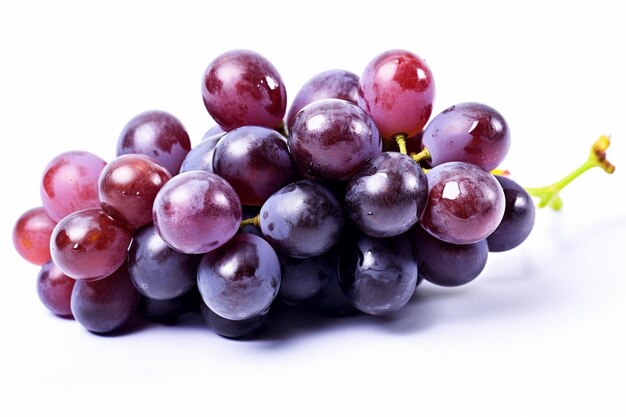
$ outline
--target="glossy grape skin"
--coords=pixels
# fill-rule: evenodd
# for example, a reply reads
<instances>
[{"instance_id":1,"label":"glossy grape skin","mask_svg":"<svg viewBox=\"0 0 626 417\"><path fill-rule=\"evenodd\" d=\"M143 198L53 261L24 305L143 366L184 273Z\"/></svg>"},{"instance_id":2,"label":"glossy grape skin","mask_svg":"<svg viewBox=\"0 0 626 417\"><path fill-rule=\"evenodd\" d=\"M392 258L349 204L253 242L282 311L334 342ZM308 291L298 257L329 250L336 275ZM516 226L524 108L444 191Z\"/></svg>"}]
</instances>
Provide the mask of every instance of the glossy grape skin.
<instances>
[{"instance_id":1,"label":"glossy grape skin","mask_svg":"<svg viewBox=\"0 0 626 417\"><path fill-rule=\"evenodd\" d=\"M441 240L455 244L468 244L478 242L488 237L498 226L504 214L505 206L505 198L502 188L494 176L476 165L460 162L449 162L437 166L427 172L428 188L427 203L420 220L421 225L431 234Z\"/></svg>"},{"instance_id":2,"label":"glossy grape skin","mask_svg":"<svg viewBox=\"0 0 626 417\"><path fill-rule=\"evenodd\" d=\"M279 254L282 278L278 296L280 300L287 304L294 305L300 304L313 298L324 288L329 277L335 277L336 273L332 270L336 268L336 260L328 253L319 256L308 258L295 258Z\"/></svg>"},{"instance_id":3,"label":"glossy grape skin","mask_svg":"<svg viewBox=\"0 0 626 417\"><path fill-rule=\"evenodd\" d=\"M198 268L197 280L199 290L203 300L212 311L224 318L232 320L243 320L266 314L272 302L277 295L281 280L280 264L277 255L269 244L261 238L252 234L240 233L233 237L228 243L213 251L203 255Z\"/></svg>"},{"instance_id":4,"label":"glossy grape skin","mask_svg":"<svg viewBox=\"0 0 626 417\"><path fill-rule=\"evenodd\" d=\"M328 70L314 76L303 85L294 98L288 113L287 120L287 125L290 130L296 115L302 108L311 103L318 100L332 98L345 100L357 105L359 79L357 75L351 72L343 70Z\"/></svg>"},{"instance_id":5,"label":"glossy grape skin","mask_svg":"<svg viewBox=\"0 0 626 417\"><path fill-rule=\"evenodd\" d=\"M237 232L241 219L241 204L235 191L225 180L214 174L204 171L190 171L175 176L163 186L157 195L153 208L153 220L159 234L164 241L179 252L194 254L205 253L215 249L226 242Z\"/></svg>"},{"instance_id":6,"label":"glossy grape skin","mask_svg":"<svg viewBox=\"0 0 626 417\"><path fill-rule=\"evenodd\" d=\"M214 125L206 131L201 140L202 141L208 140L217 142L226 132L218 125Z\"/></svg>"},{"instance_id":7,"label":"glossy grape skin","mask_svg":"<svg viewBox=\"0 0 626 417\"><path fill-rule=\"evenodd\" d=\"M422 139L423 145L430 151L430 166L436 166L442 163L455 161L468 162L479 166L488 171L497 168L507 155L510 145L510 134L508 126L502 115L494 109L486 105L478 103L463 103L448 108L434 118L425 129Z\"/></svg>"},{"instance_id":8,"label":"glossy grape skin","mask_svg":"<svg viewBox=\"0 0 626 417\"><path fill-rule=\"evenodd\" d=\"M502 220L496 229L487 239L490 252L500 252L509 250L521 244L529 235L533 228L535 219L535 208L533 200L527 192L518 184L514 181L508 178L500 176L495 176L502 187L505 195L505 210Z\"/></svg>"},{"instance_id":9,"label":"glossy grape skin","mask_svg":"<svg viewBox=\"0 0 626 417\"><path fill-rule=\"evenodd\" d=\"M325 186L310 180L301 180L283 188L271 196L263 205L260 212L260 225L263 235L273 247L289 256L303 258L321 255L326 252L339 241L344 223L341 206L335 197Z\"/></svg>"},{"instance_id":10,"label":"glossy grape skin","mask_svg":"<svg viewBox=\"0 0 626 417\"><path fill-rule=\"evenodd\" d=\"M36 265L43 265L51 259L50 248L50 237L55 226L56 222L50 218L46 211L43 207L37 207L24 212L18 219L13 229L12 236L13 243L15 248L21 257L27 261Z\"/></svg>"},{"instance_id":11,"label":"glossy grape skin","mask_svg":"<svg viewBox=\"0 0 626 417\"><path fill-rule=\"evenodd\" d=\"M156 195L161 188L171 177L170 173L161 165L154 160L144 155L138 154L121 155L107 164L101 173L98 183L98 191L102 209L111 217L133 229L136 229L152 222L152 208Z\"/></svg>"},{"instance_id":12,"label":"glossy grape skin","mask_svg":"<svg viewBox=\"0 0 626 417\"><path fill-rule=\"evenodd\" d=\"M236 191L243 205L261 206L269 196L294 180L296 175L295 165L291 157L284 137L274 130L256 126L245 126L233 130L226 134L219 142L215 149L213 157L213 172L225 179Z\"/></svg>"},{"instance_id":13,"label":"glossy grape skin","mask_svg":"<svg viewBox=\"0 0 626 417\"><path fill-rule=\"evenodd\" d=\"M102 279L90 282L82 281L77 281L72 292L71 303L71 310L74 317L80 324L88 330L95 333L107 333L119 328L127 322L135 311L140 297L139 293L131 282L126 265L124 264L110 275Z\"/></svg>"},{"instance_id":14,"label":"glossy grape skin","mask_svg":"<svg viewBox=\"0 0 626 417\"><path fill-rule=\"evenodd\" d=\"M486 265L488 254L487 240L465 245L456 245L442 241L434 237L417 225L410 233L412 238L418 262L418 268L420 277L434 284L449 287L464 285L478 277Z\"/></svg>"},{"instance_id":15,"label":"glossy grape skin","mask_svg":"<svg viewBox=\"0 0 626 417\"><path fill-rule=\"evenodd\" d=\"M410 229L418 220L425 205L428 186L425 174L418 164L410 157L396 152L385 152L368 160L350 180L347 185L345 196L345 204L348 215L361 231L373 237L387 237L400 235Z\"/></svg>"},{"instance_id":16,"label":"glossy grape skin","mask_svg":"<svg viewBox=\"0 0 626 417\"><path fill-rule=\"evenodd\" d=\"M196 256L177 252L165 243L157 233L153 225L148 225L136 231L128 253L128 267L131 279L133 283L141 294L152 299L161 300L176 298L192 289L196 284L197 265L200 259Z\"/></svg>"},{"instance_id":17,"label":"glossy grape skin","mask_svg":"<svg viewBox=\"0 0 626 417\"><path fill-rule=\"evenodd\" d=\"M60 154L51 160L44 171L40 187L40 192L44 208L50 217L57 222L69 214L83 209L100 207L98 196L98 178L106 162L96 155L88 152L78 151L71 151Z\"/></svg>"},{"instance_id":18,"label":"glossy grape skin","mask_svg":"<svg viewBox=\"0 0 626 417\"><path fill-rule=\"evenodd\" d=\"M72 317L70 303L72 291L76 281L63 273L52 261L48 261L42 267L38 275L37 284L37 293L43 305L56 315L64 317Z\"/></svg>"},{"instance_id":19,"label":"glossy grape skin","mask_svg":"<svg viewBox=\"0 0 626 417\"><path fill-rule=\"evenodd\" d=\"M355 174L363 163L370 158L382 152L382 143L376 126L370 116L358 107L344 100L332 99L324 99L312 103L304 107L296 116L290 131L289 142L289 149L300 170L309 178L337 181L347 180Z\"/></svg>"},{"instance_id":20,"label":"glossy grape skin","mask_svg":"<svg viewBox=\"0 0 626 417\"><path fill-rule=\"evenodd\" d=\"M381 135L386 139L390 139L396 134L403 134L409 137L416 135L426 124L431 114L435 91L435 85L432 73L424 60L409 51L399 50L391 50L383 53L374 58L367 66L360 78L358 101L359 106L371 115L379 129Z\"/></svg>"},{"instance_id":21,"label":"glossy grape skin","mask_svg":"<svg viewBox=\"0 0 626 417\"><path fill-rule=\"evenodd\" d=\"M250 337L255 335L266 321L268 314L263 314L240 320L233 320L222 317L211 310L205 303L201 301L200 306L201 312L203 319L208 326L214 329L214 331L222 337L234 339Z\"/></svg>"},{"instance_id":22,"label":"glossy grape skin","mask_svg":"<svg viewBox=\"0 0 626 417\"><path fill-rule=\"evenodd\" d=\"M373 315L383 315L392 313L401 309L410 299L413 295L417 284L418 268L410 240L404 235L383 239L374 238L366 235L358 234L343 244L340 250L339 273L339 282L344 293L353 306L362 312Z\"/></svg>"},{"instance_id":23,"label":"glossy grape skin","mask_svg":"<svg viewBox=\"0 0 626 417\"><path fill-rule=\"evenodd\" d=\"M164 167L173 175L178 173L182 162L191 148L189 136L179 119L165 111L153 110L138 114L127 123L120 134L117 144L117 156L136 153L146 155L154 159Z\"/></svg>"},{"instance_id":24,"label":"glossy grape skin","mask_svg":"<svg viewBox=\"0 0 626 417\"><path fill-rule=\"evenodd\" d=\"M52 260L69 277L79 280L95 280L103 278L113 273L124 263L132 237L132 233L120 223L107 216L101 209L86 209L69 215L61 220L55 227L51 236L50 245Z\"/></svg>"},{"instance_id":25,"label":"glossy grape skin","mask_svg":"<svg viewBox=\"0 0 626 417\"><path fill-rule=\"evenodd\" d=\"M213 172L213 158L215 149L222 135L205 139L191 149L183 161L180 168L180 173L196 170L203 170L209 172Z\"/></svg>"},{"instance_id":26,"label":"glossy grape skin","mask_svg":"<svg viewBox=\"0 0 626 417\"><path fill-rule=\"evenodd\" d=\"M245 50L232 50L219 56L209 64L204 73L202 85L202 95L205 106L212 117L226 132L242 126L251 125L262 126L274 129L282 123L286 108L287 98L285 86L276 68L265 58L256 52Z\"/></svg>"}]
</instances>

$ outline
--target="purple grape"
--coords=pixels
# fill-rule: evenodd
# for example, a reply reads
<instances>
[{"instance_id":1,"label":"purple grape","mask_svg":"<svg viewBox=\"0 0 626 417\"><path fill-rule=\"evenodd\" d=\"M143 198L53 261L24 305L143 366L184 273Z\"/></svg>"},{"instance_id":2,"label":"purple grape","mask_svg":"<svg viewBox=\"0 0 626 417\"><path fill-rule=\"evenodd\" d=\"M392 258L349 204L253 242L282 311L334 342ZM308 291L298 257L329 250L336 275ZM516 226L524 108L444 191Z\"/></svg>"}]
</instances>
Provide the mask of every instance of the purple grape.
<instances>
[{"instance_id":1,"label":"purple grape","mask_svg":"<svg viewBox=\"0 0 626 417\"><path fill-rule=\"evenodd\" d=\"M534 225L535 215L535 206L533 201L529 194L518 184L514 181L508 178L500 176L495 176L502 187L505 195L505 208L504 215L502 220L496 229L487 239L490 252L500 252L509 250L521 244L529 235Z\"/></svg>"},{"instance_id":2,"label":"purple grape","mask_svg":"<svg viewBox=\"0 0 626 417\"><path fill-rule=\"evenodd\" d=\"M98 179L106 163L98 156L88 152L76 151L69 151L61 154L52 159L45 169L41 181L40 190L43 206L50 217L57 222L71 213L88 208L100 208L98 197Z\"/></svg>"},{"instance_id":3,"label":"purple grape","mask_svg":"<svg viewBox=\"0 0 626 417\"><path fill-rule=\"evenodd\" d=\"M278 295L280 300L291 305L296 305L309 300L316 296L326 285L327 280L331 277L335 278L336 274L333 270L336 269L336 261L330 253L326 253L317 257L305 258L295 258L280 254L279 255L282 277L281 284Z\"/></svg>"},{"instance_id":4,"label":"purple grape","mask_svg":"<svg viewBox=\"0 0 626 417\"><path fill-rule=\"evenodd\" d=\"M349 180L366 160L382 152L382 143L376 126L370 117L358 107L344 100L332 99L326 99L317 101L306 106L298 113L293 123L289 138L289 148L295 161L304 174L311 178L338 181Z\"/></svg>"},{"instance_id":5,"label":"purple grape","mask_svg":"<svg viewBox=\"0 0 626 417\"><path fill-rule=\"evenodd\" d=\"M479 276L486 264L488 256L488 246L486 240L482 240L475 243L464 245L458 245L445 242L434 237L417 225L411 233L418 262L418 269L420 277L434 284L449 287L464 285Z\"/></svg>"},{"instance_id":6,"label":"purple grape","mask_svg":"<svg viewBox=\"0 0 626 417\"><path fill-rule=\"evenodd\" d=\"M91 282L77 281L72 292L71 303L71 310L76 320L89 331L97 333L107 333L119 328L127 322L136 310L140 295L130 280L126 264L124 264L112 274L100 280Z\"/></svg>"},{"instance_id":7,"label":"purple grape","mask_svg":"<svg viewBox=\"0 0 626 417\"><path fill-rule=\"evenodd\" d=\"M431 72L425 61L413 53L402 50L391 50L378 55L369 63L360 79L358 102L359 106L369 113L380 130L380 134L388 140L397 134L403 134L409 137L416 135L426 124L431 114L435 90L435 83Z\"/></svg>"},{"instance_id":8,"label":"purple grape","mask_svg":"<svg viewBox=\"0 0 626 417\"><path fill-rule=\"evenodd\" d=\"M430 154L430 163L432 167L447 162L458 161L471 163L479 166L488 171L495 169L506 157L510 144L510 135L508 126L502 115L492 108L483 104L475 103L463 103L448 108L434 118L425 129L422 139L422 143L428 150Z\"/></svg>"},{"instance_id":9,"label":"purple grape","mask_svg":"<svg viewBox=\"0 0 626 417\"><path fill-rule=\"evenodd\" d=\"M139 302L137 309L138 313L143 317L151 321L166 324L175 324L179 317L185 314L197 311L201 303L201 299L196 287L173 299L158 300L149 298L142 296Z\"/></svg>"},{"instance_id":10,"label":"purple grape","mask_svg":"<svg viewBox=\"0 0 626 417\"><path fill-rule=\"evenodd\" d=\"M119 137L117 145L117 156L134 153L144 154L154 159L168 170L173 176L178 173L182 162L191 148L191 143L187 132L182 124L175 116L163 111L154 110L141 113L129 121L123 129Z\"/></svg>"},{"instance_id":11,"label":"purple grape","mask_svg":"<svg viewBox=\"0 0 626 417\"><path fill-rule=\"evenodd\" d=\"M216 333L223 337L232 339L247 338L255 336L267 319L268 314L263 314L251 317L247 319L239 320L233 320L222 317L211 310L205 303L201 301L200 306L203 319L208 326L214 329Z\"/></svg>"},{"instance_id":12,"label":"purple grape","mask_svg":"<svg viewBox=\"0 0 626 417\"><path fill-rule=\"evenodd\" d=\"M388 314L399 310L408 302L414 293L417 284L418 268L411 244L408 238L404 235L383 239L358 234L342 243L340 251L339 276L340 285L346 296L355 308L367 314L378 315Z\"/></svg>"},{"instance_id":13,"label":"purple grape","mask_svg":"<svg viewBox=\"0 0 626 417\"><path fill-rule=\"evenodd\" d=\"M359 80L357 75L348 71L342 70L329 70L316 75L304 84L299 91L293 101L289 110L287 118L287 126L291 129L296 115L302 108L311 103L318 100L332 98L345 100L357 105Z\"/></svg>"},{"instance_id":14,"label":"purple grape","mask_svg":"<svg viewBox=\"0 0 626 417\"><path fill-rule=\"evenodd\" d=\"M262 126L274 129L282 123L285 113L287 100L285 87L277 70L267 59L255 52L244 50L233 50L219 56L209 64L205 71L202 86L202 94L205 106L212 117L226 132L242 126L251 125Z\"/></svg>"},{"instance_id":15,"label":"purple grape","mask_svg":"<svg viewBox=\"0 0 626 417\"><path fill-rule=\"evenodd\" d=\"M264 237L278 250L289 256L303 258L317 256L326 252L339 241L344 223L340 204L330 191L322 185L310 180L302 180L286 186L271 196L261 208L260 217L260 226Z\"/></svg>"},{"instance_id":16,"label":"purple grape","mask_svg":"<svg viewBox=\"0 0 626 417\"><path fill-rule=\"evenodd\" d=\"M201 139L201 141L209 140L217 142L226 132L219 125L215 125L213 126L207 130Z\"/></svg>"},{"instance_id":17,"label":"purple grape","mask_svg":"<svg viewBox=\"0 0 626 417\"><path fill-rule=\"evenodd\" d=\"M185 254L176 251L166 244L157 233L153 225L148 225L136 231L128 255L128 266L131 280L141 294L152 299L159 300L173 299L187 292L196 285L197 264L199 260L197 256Z\"/></svg>"},{"instance_id":18,"label":"purple grape","mask_svg":"<svg viewBox=\"0 0 626 417\"><path fill-rule=\"evenodd\" d=\"M225 245L204 255L200 262L197 275L198 287L203 300L210 309L221 317L231 320L243 320L266 314L279 289L281 278L280 264L277 256L271 246L260 237L249 234L241 233L236 235Z\"/></svg>"},{"instance_id":19,"label":"purple grape","mask_svg":"<svg viewBox=\"0 0 626 417\"><path fill-rule=\"evenodd\" d=\"M213 172L213 157L216 146L223 135L213 136L203 140L198 144L192 148L183 161L180 168L180 173L196 170L201 170L209 172Z\"/></svg>"},{"instance_id":20,"label":"purple grape","mask_svg":"<svg viewBox=\"0 0 626 417\"><path fill-rule=\"evenodd\" d=\"M157 195L153 209L154 224L161 238L170 246L180 252L192 254L206 253L220 246L229 240L236 233L241 221L241 204L235 191L225 180L214 174L204 171L190 171L178 175L164 185Z\"/></svg>"},{"instance_id":21,"label":"purple grape","mask_svg":"<svg viewBox=\"0 0 626 417\"><path fill-rule=\"evenodd\" d=\"M58 316L71 317L72 315L70 304L72 291L76 281L63 273L52 261L47 261L42 267L39 273L37 281L37 292L40 299L46 308Z\"/></svg>"},{"instance_id":22,"label":"purple grape","mask_svg":"<svg viewBox=\"0 0 626 417\"><path fill-rule=\"evenodd\" d=\"M373 237L387 237L399 235L410 229L418 220L425 205L428 186L426 177L419 165L415 163L411 157L395 152L385 152L368 160L354 176L348 182L345 195L346 209L348 215L361 231Z\"/></svg>"},{"instance_id":23,"label":"purple grape","mask_svg":"<svg viewBox=\"0 0 626 417\"><path fill-rule=\"evenodd\" d=\"M426 205L421 217L421 225L431 234L441 240L455 244L468 244L478 242L488 237L498 226L503 216L505 208L505 198L502 188L493 175L478 166L462 162L449 162L437 166L427 173L428 187L428 195Z\"/></svg>"},{"instance_id":24,"label":"purple grape","mask_svg":"<svg viewBox=\"0 0 626 417\"><path fill-rule=\"evenodd\" d=\"M226 134L217 144L213 157L213 172L222 177L232 185L244 205L261 206L270 195L294 180L296 174L295 165L291 157L284 137L274 130L263 127L253 126L245 126L233 130Z\"/></svg>"}]
</instances>

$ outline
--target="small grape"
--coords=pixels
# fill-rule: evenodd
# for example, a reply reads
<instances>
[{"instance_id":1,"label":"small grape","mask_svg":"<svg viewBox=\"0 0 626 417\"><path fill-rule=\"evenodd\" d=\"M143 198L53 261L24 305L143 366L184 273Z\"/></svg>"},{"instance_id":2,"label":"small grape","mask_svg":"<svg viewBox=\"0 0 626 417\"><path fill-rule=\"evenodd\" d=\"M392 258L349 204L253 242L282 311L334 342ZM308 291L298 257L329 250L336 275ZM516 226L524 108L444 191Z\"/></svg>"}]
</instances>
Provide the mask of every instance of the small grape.
<instances>
[{"instance_id":1,"label":"small grape","mask_svg":"<svg viewBox=\"0 0 626 417\"><path fill-rule=\"evenodd\" d=\"M52 261L48 261L42 267L39 273L37 281L37 293L44 306L56 315L66 317L71 317L72 315L70 304L72 291L76 281L63 273Z\"/></svg>"},{"instance_id":2,"label":"small grape","mask_svg":"<svg viewBox=\"0 0 626 417\"><path fill-rule=\"evenodd\" d=\"M50 238L56 222L52 220L43 207L37 207L24 212L18 219L14 227L12 236L14 246L18 253L27 261L37 265L43 265L51 259L50 248Z\"/></svg>"}]
</instances>

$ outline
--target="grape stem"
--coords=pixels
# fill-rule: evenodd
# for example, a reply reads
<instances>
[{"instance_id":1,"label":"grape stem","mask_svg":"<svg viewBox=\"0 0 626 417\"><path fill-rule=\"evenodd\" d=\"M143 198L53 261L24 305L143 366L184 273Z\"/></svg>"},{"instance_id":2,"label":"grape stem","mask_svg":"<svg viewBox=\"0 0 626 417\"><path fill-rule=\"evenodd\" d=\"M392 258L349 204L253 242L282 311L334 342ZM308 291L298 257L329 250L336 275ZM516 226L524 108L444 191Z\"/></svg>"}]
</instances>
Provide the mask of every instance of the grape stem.
<instances>
[{"instance_id":1,"label":"grape stem","mask_svg":"<svg viewBox=\"0 0 626 417\"><path fill-rule=\"evenodd\" d=\"M537 188L525 188L530 195L539 199L537 206L541 208L548 206L556 211L560 210L563 205L559 192L566 186L582 174L592 168L597 167L601 168L609 174L613 174L615 167L606 158L606 151L610 144L610 137L602 135L592 144L588 159L581 165L563 178L550 185Z\"/></svg>"},{"instance_id":2,"label":"grape stem","mask_svg":"<svg viewBox=\"0 0 626 417\"><path fill-rule=\"evenodd\" d=\"M407 155L408 153L406 143L406 135L404 134L395 134L393 138L397 144L399 149L400 153Z\"/></svg>"},{"instance_id":3,"label":"grape stem","mask_svg":"<svg viewBox=\"0 0 626 417\"><path fill-rule=\"evenodd\" d=\"M425 146L419 153L415 153L415 152L412 153L408 156L411 156L414 161L419 163L420 161L428 159L432 156L431 155L429 151Z\"/></svg>"},{"instance_id":4,"label":"grape stem","mask_svg":"<svg viewBox=\"0 0 626 417\"><path fill-rule=\"evenodd\" d=\"M289 136L287 130L286 125L283 120L281 123L276 129L276 131L286 138L290 137Z\"/></svg>"},{"instance_id":5,"label":"grape stem","mask_svg":"<svg viewBox=\"0 0 626 417\"><path fill-rule=\"evenodd\" d=\"M255 215L257 216L248 219L242 220L240 224L240 228L249 225L253 225L257 227L261 226L260 225L260 215Z\"/></svg>"}]
</instances>

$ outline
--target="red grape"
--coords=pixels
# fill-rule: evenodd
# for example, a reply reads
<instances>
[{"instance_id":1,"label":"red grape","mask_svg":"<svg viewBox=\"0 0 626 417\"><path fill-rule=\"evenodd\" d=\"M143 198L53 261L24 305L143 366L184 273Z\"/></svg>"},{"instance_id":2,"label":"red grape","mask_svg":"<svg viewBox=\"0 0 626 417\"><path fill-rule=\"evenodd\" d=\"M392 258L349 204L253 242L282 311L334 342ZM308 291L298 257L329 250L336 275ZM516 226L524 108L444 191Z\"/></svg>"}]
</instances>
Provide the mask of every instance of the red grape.
<instances>
[{"instance_id":1,"label":"red grape","mask_svg":"<svg viewBox=\"0 0 626 417\"><path fill-rule=\"evenodd\" d=\"M50 238L56 222L49 217L46 211L42 206L28 210L18 218L13 230L13 243L18 253L27 261L37 265L43 265L51 259L50 248Z\"/></svg>"},{"instance_id":2,"label":"red grape","mask_svg":"<svg viewBox=\"0 0 626 417\"><path fill-rule=\"evenodd\" d=\"M42 267L39 273L37 283L37 291L40 299L45 306L56 315L63 316L72 316L70 305L71 296L74 285L76 281L63 273L52 261L47 261Z\"/></svg>"}]
</instances>

